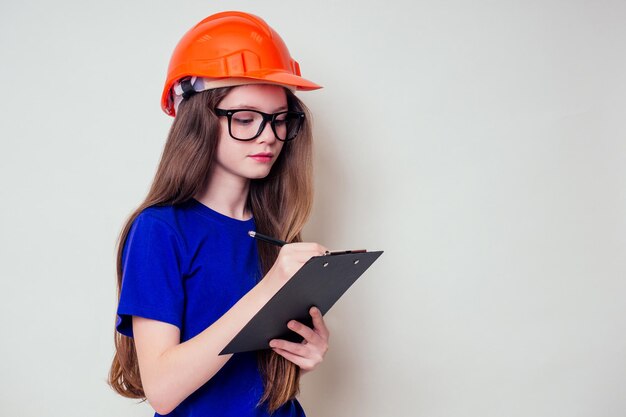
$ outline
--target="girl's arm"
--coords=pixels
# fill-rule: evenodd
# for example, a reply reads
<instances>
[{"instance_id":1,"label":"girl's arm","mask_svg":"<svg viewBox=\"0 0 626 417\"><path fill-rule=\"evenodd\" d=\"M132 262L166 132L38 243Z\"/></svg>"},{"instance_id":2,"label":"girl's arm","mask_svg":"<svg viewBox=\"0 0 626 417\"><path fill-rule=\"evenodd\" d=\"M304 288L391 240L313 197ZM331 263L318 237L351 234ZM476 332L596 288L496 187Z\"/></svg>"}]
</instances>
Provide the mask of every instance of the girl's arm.
<instances>
[{"instance_id":1,"label":"girl's arm","mask_svg":"<svg viewBox=\"0 0 626 417\"><path fill-rule=\"evenodd\" d=\"M146 397L157 413L166 414L170 412L186 398L214 376L233 354L218 356L221 351L245 325L297 271L310 258L324 253L327 249L317 243L293 243L282 247L275 263L265 277L213 324L190 340L180 343L180 329L172 324L136 316L132 319L134 342L136 347L142 383Z\"/></svg>"}]
</instances>

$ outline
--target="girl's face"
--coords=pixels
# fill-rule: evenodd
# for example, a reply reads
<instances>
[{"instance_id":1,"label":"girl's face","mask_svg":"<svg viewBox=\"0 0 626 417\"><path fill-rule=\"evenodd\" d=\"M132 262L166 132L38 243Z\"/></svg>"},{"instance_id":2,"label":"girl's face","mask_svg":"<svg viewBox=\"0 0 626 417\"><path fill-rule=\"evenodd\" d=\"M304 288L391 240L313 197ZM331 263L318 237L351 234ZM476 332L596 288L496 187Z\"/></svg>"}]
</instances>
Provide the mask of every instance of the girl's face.
<instances>
[{"instance_id":1,"label":"girl's face","mask_svg":"<svg viewBox=\"0 0 626 417\"><path fill-rule=\"evenodd\" d=\"M269 174L271 168L281 152L284 142L277 140L269 122L265 125L263 130L257 138L247 141L236 140L230 136L227 116L220 117L221 129L214 168L214 174L223 175L240 178L245 180L263 178ZM224 110L243 109L250 109L272 114L280 111L284 111L288 109L287 97L283 87L265 84L252 84L234 87L222 100L217 107ZM233 116L232 124L237 123Z\"/></svg>"}]
</instances>

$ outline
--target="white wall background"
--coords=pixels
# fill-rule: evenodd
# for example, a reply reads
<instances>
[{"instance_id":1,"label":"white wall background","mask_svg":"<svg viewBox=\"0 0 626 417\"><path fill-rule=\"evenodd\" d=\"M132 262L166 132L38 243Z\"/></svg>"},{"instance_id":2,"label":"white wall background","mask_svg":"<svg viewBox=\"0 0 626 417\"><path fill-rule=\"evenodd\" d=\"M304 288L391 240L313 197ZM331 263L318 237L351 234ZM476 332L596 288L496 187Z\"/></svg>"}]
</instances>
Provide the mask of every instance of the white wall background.
<instances>
[{"instance_id":1,"label":"white wall background","mask_svg":"<svg viewBox=\"0 0 626 417\"><path fill-rule=\"evenodd\" d=\"M113 352L112 338L115 304L114 245L124 219L147 193L171 120L159 110L159 100L170 54L183 33L209 13L237 8L260 15L283 36L306 77L326 86L323 90L300 94L316 116L316 205L304 237L336 249L362 247L387 251L326 316L332 333L328 358L317 371L304 377L301 400L309 416L417 416L421 417L492 416L626 416L626 3L622 1L343 1L288 2L119 1L94 2L62 0L0 3L0 76L3 94L0 103L0 329L0 416L152 416L151 408L117 396L104 383Z\"/></svg>"}]
</instances>

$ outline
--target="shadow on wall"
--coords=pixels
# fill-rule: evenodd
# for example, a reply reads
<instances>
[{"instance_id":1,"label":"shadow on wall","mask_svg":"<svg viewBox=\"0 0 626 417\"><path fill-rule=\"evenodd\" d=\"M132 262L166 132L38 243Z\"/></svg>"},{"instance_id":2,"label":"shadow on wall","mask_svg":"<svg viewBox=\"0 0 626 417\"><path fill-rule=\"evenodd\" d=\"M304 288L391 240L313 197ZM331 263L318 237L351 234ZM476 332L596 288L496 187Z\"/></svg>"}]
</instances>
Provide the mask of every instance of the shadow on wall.
<instances>
[{"instance_id":1,"label":"shadow on wall","mask_svg":"<svg viewBox=\"0 0 626 417\"><path fill-rule=\"evenodd\" d=\"M330 127L316 124L314 128L314 202L311 216L303 232L303 240L317 242L333 250L339 250L347 233L342 208L345 203L344 199L350 178L341 159L341 153L335 150L337 144ZM334 329L341 329L341 315L337 314L339 305L332 307L333 313L325 315L325 322L331 333L330 340L330 348L318 370L303 377L300 398L306 411L318 415L332 415L337 412L332 405L343 403L342 397L349 396L350 379L354 377L346 369L346 353L351 348L342 344L341 335L333 334Z\"/></svg>"},{"instance_id":2,"label":"shadow on wall","mask_svg":"<svg viewBox=\"0 0 626 417\"><path fill-rule=\"evenodd\" d=\"M333 145L332 135L330 129L324 126L315 126L314 160L314 201L311 216L303 232L303 240L317 242L332 249L341 249L333 246L339 243L342 232L342 219L341 210L343 203L342 199L348 186L349 177L343 168L346 164L342 164L337 155L338 153L332 149Z\"/></svg>"}]
</instances>

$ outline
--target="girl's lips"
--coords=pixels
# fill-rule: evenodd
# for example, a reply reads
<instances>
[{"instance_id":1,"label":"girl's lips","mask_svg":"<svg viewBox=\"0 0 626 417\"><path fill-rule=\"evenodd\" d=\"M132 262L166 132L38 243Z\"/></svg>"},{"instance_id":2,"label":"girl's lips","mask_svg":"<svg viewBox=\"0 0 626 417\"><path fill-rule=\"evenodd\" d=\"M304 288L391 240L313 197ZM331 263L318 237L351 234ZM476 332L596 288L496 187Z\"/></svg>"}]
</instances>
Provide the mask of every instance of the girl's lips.
<instances>
[{"instance_id":1,"label":"girl's lips","mask_svg":"<svg viewBox=\"0 0 626 417\"><path fill-rule=\"evenodd\" d=\"M256 161L266 163L271 161L272 157L269 155L251 155L250 157Z\"/></svg>"}]
</instances>

